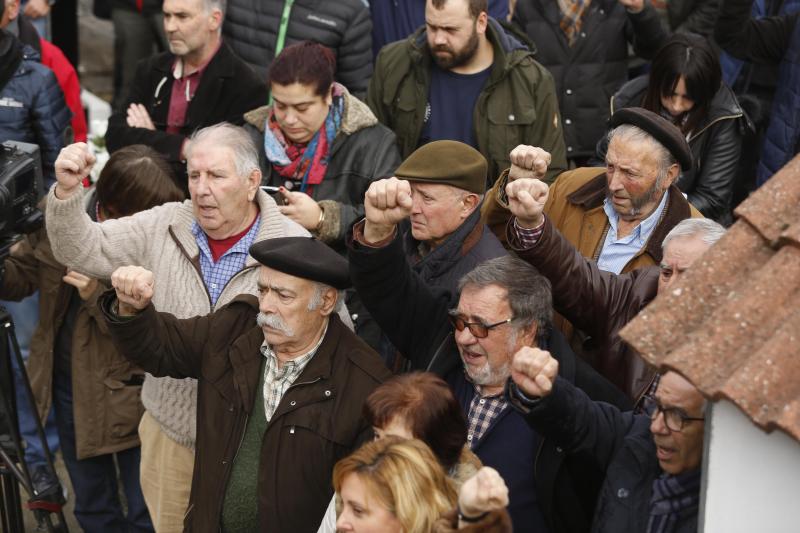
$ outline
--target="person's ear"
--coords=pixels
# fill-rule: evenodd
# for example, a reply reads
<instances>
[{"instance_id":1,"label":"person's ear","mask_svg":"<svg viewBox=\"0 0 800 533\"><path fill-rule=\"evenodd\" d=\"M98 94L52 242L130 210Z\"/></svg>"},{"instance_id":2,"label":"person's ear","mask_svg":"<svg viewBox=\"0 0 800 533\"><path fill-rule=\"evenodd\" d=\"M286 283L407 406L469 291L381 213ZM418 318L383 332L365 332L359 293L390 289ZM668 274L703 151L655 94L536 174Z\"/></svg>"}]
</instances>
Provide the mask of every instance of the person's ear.
<instances>
[{"instance_id":1,"label":"person's ear","mask_svg":"<svg viewBox=\"0 0 800 533\"><path fill-rule=\"evenodd\" d=\"M677 163L673 163L668 170L666 179L662 189L667 190L671 186L681 173L680 167Z\"/></svg>"},{"instance_id":2,"label":"person's ear","mask_svg":"<svg viewBox=\"0 0 800 533\"><path fill-rule=\"evenodd\" d=\"M322 298L322 304L319 309L322 316L328 316L334 311L338 297L338 292L336 289L329 287L324 291Z\"/></svg>"},{"instance_id":3,"label":"person's ear","mask_svg":"<svg viewBox=\"0 0 800 533\"><path fill-rule=\"evenodd\" d=\"M260 169L253 169L246 179L247 183L248 195L248 200L252 201L255 199L259 186L261 182L262 176Z\"/></svg>"},{"instance_id":4,"label":"person's ear","mask_svg":"<svg viewBox=\"0 0 800 533\"><path fill-rule=\"evenodd\" d=\"M209 15L209 29L212 31L218 31L223 21L223 16L221 10L217 9L213 9Z\"/></svg>"}]
</instances>

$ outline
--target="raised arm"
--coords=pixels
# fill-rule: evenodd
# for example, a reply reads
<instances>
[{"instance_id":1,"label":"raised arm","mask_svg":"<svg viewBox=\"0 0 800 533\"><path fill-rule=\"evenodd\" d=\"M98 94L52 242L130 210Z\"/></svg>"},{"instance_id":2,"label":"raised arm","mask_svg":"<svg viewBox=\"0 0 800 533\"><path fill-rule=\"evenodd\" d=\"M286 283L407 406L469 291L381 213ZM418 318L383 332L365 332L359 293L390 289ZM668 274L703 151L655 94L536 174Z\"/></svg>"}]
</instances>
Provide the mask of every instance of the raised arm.
<instances>
[{"instance_id":1,"label":"raised arm","mask_svg":"<svg viewBox=\"0 0 800 533\"><path fill-rule=\"evenodd\" d=\"M770 64L776 64L780 62L788 48L791 36L798 19L797 13L788 15L755 19L751 17L752 0L722 0L718 18L714 32L714 38L725 51L740 59Z\"/></svg>"}]
</instances>

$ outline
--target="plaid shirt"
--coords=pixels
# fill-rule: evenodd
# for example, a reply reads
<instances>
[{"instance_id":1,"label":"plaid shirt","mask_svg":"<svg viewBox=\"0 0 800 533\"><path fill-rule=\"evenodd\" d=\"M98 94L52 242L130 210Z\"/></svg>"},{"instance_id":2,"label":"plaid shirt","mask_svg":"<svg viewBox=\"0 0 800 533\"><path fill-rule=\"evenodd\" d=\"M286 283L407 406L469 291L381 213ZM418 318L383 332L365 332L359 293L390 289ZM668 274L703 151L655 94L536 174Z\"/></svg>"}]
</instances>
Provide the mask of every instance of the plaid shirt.
<instances>
[{"instance_id":1,"label":"plaid shirt","mask_svg":"<svg viewBox=\"0 0 800 533\"><path fill-rule=\"evenodd\" d=\"M478 386L475 386L475 394L470 403L467 419L468 423L468 433L467 440L472 450L480 440L496 418L510 405L505 401L503 393L494 396L486 397L481 396Z\"/></svg>"},{"instance_id":2,"label":"plaid shirt","mask_svg":"<svg viewBox=\"0 0 800 533\"><path fill-rule=\"evenodd\" d=\"M521 227L518 223L516 217L513 218L513 232L512 236L516 238L517 242L513 244L518 244L520 248L527 249L531 248L536 245L544 230L544 223L535 228L531 229Z\"/></svg>"},{"instance_id":3,"label":"plaid shirt","mask_svg":"<svg viewBox=\"0 0 800 533\"><path fill-rule=\"evenodd\" d=\"M259 230L261 219L260 215L248 232L233 246L222 255L215 264L209 245L207 236L197 222L193 223L191 230L195 237L196 242L200 251L200 266L204 282L211 299L212 305L214 307L223 289L233 276L244 268L250 247L253 243Z\"/></svg>"},{"instance_id":4,"label":"plaid shirt","mask_svg":"<svg viewBox=\"0 0 800 533\"><path fill-rule=\"evenodd\" d=\"M327 325L325 330L316 345L307 353L295 359L285 362L280 367L278 358L266 342L263 343L260 350L265 359L263 393L264 409L267 422L270 421L287 389L291 386L303 371L307 364L312 359L325 337L327 330Z\"/></svg>"}]
</instances>

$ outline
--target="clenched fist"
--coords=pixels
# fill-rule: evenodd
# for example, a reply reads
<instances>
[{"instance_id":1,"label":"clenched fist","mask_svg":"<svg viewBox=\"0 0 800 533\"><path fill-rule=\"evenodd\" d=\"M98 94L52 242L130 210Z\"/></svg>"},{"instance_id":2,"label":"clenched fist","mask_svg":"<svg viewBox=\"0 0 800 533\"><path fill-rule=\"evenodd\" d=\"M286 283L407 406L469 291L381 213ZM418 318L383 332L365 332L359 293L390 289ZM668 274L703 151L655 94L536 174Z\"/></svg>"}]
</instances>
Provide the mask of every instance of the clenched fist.
<instances>
[{"instance_id":1,"label":"clenched fist","mask_svg":"<svg viewBox=\"0 0 800 533\"><path fill-rule=\"evenodd\" d=\"M392 177L373 182L367 190L364 203L366 219L364 231L364 237L369 242L378 242L388 237L393 232L396 225L401 221L410 216L412 207L412 192L409 182Z\"/></svg>"},{"instance_id":2,"label":"clenched fist","mask_svg":"<svg viewBox=\"0 0 800 533\"><path fill-rule=\"evenodd\" d=\"M541 398L550 394L558 372L559 365L557 360L548 352L538 348L524 347L514 354L511 367L511 377L522 392L529 397Z\"/></svg>"},{"instance_id":3,"label":"clenched fist","mask_svg":"<svg viewBox=\"0 0 800 533\"><path fill-rule=\"evenodd\" d=\"M154 275L150 271L138 266L124 266L115 270L111 276L111 283L116 292L117 298L119 302L119 316L129 316L134 314L148 306L154 294Z\"/></svg>"},{"instance_id":4,"label":"clenched fist","mask_svg":"<svg viewBox=\"0 0 800 533\"><path fill-rule=\"evenodd\" d=\"M95 156L91 153L87 144L81 142L72 144L61 149L55 163L55 171L57 182L56 191L56 196L60 199L65 199L69 197L81 187L83 179L88 176L96 161Z\"/></svg>"},{"instance_id":5,"label":"clenched fist","mask_svg":"<svg viewBox=\"0 0 800 533\"><path fill-rule=\"evenodd\" d=\"M459 492L458 503L459 509L464 516L473 518L487 512L504 508L508 505L508 489L503 479L495 469L484 466L473 476L464 482Z\"/></svg>"},{"instance_id":6,"label":"clenched fist","mask_svg":"<svg viewBox=\"0 0 800 533\"><path fill-rule=\"evenodd\" d=\"M510 158L511 166L509 172L509 182L519 179L527 178L540 179L545 176L547 169L551 162L551 154L541 148L527 145L519 145L510 152Z\"/></svg>"},{"instance_id":7,"label":"clenched fist","mask_svg":"<svg viewBox=\"0 0 800 533\"><path fill-rule=\"evenodd\" d=\"M550 191L548 185L538 179L523 178L507 183L506 192L510 211L517 218L517 222L521 227L532 229L537 227L543 223L544 219L543 211Z\"/></svg>"}]
</instances>

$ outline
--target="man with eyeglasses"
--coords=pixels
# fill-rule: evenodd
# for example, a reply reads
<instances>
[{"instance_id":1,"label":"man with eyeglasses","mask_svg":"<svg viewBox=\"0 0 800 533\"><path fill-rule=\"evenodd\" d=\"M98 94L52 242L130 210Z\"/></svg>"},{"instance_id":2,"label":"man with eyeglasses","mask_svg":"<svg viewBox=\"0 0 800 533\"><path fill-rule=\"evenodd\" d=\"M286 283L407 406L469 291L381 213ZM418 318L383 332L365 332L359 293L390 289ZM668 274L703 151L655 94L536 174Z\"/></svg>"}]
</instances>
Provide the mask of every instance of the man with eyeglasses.
<instances>
[{"instance_id":1,"label":"man with eyeglasses","mask_svg":"<svg viewBox=\"0 0 800 533\"><path fill-rule=\"evenodd\" d=\"M586 390L592 398L631 406L623 394L581 361L577 360L560 333L551 330L552 302L549 282L527 263L515 257L503 256L483 262L459 279L457 298L441 288L430 287L412 270L405 258L397 224L409 215L412 205L412 189L407 181L391 179L372 182L365 199L366 219L356 224L348 243L351 278L365 305L394 345L409 357L413 369L433 371L448 381L468 420L468 443L484 464L497 469L510 489L509 511L516 532L575 532L588 530L597 489L602 481L602 473L577 457L567 461L554 443L531 429L520 414L511 408L503 394L504 386L510 374L511 356L525 346L538 346L551 352L561 361L563 378Z\"/></svg>"},{"instance_id":2,"label":"man with eyeglasses","mask_svg":"<svg viewBox=\"0 0 800 533\"><path fill-rule=\"evenodd\" d=\"M637 532L656 533L696 533L703 448L705 399L691 383L675 372L667 372L661 378L653 395L645 398L645 414L624 413L614 406L594 401L559 375L559 363L548 351L525 347L515 354L511 369L512 379L507 386L507 396L512 404L543 437L552 439L569 455L588 456L606 472L591 530L597 533Z\"/></svg>"}]
</instances>

